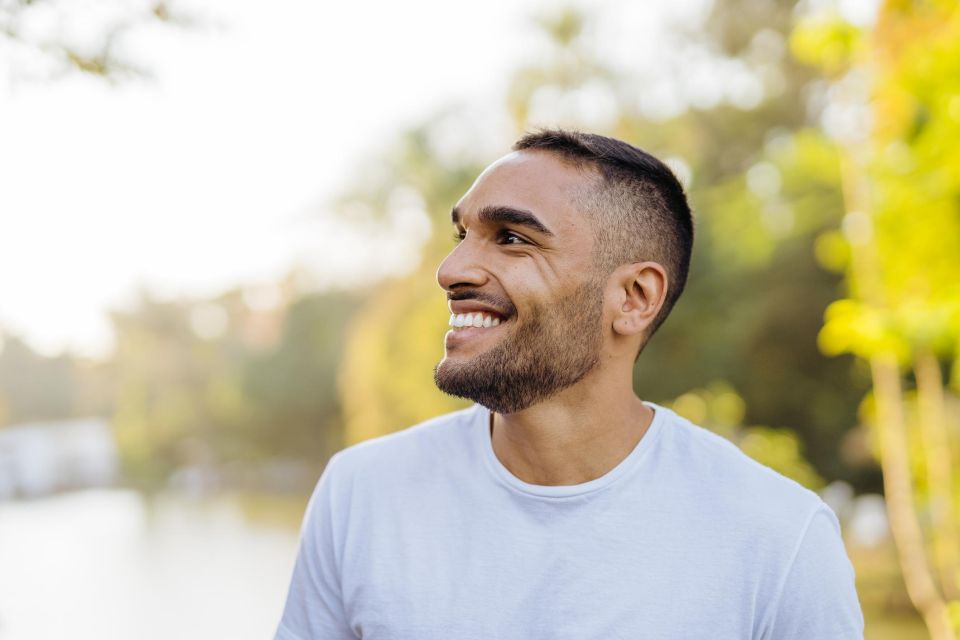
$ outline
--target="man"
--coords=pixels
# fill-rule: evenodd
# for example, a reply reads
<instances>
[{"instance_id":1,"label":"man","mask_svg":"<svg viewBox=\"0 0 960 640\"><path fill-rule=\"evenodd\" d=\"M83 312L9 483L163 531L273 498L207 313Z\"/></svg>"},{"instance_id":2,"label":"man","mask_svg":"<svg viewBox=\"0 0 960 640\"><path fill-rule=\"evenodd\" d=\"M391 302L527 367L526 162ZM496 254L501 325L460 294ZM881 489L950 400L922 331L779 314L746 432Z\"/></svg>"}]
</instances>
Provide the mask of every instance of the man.
<instances>
[{"instance_id":1,"label":"man","mask_svg":"<svg viewBox=\"0 0 960 640\"><path fill-rule=\"evenodd\" d=\"M681 185L661 161L626 143L601 136L565 131L547 131L523 137L509 154L486 169L451 212L458 243L436 274L449 299L451 326L435 378L440 390L476 401L475 406L344 450L332 457L310 501L278 639L448 640L453 639L688 639L845 640L863 637L863 620L835 515L815 494L748 458L725 440L634 394L631 375L636 358L684 289L693 238L691 215Z\"/></svg>"}]
</instances>

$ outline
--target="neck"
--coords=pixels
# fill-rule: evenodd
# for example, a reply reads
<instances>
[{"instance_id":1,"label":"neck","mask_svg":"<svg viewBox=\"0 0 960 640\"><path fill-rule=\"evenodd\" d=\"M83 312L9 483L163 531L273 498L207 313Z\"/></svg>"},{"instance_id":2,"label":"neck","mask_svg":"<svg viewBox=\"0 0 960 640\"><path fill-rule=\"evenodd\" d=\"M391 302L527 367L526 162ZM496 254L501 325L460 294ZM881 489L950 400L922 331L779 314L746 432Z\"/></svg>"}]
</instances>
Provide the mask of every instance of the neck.
<instances>
[{"instance_id":1,"label":"neck","mask_svg":"<svg viewBox=\"0 0 960 640\"><path fill-rule=\"evenodd\" d=\"M630 454L648 430L655 413L634 394L629 377L621 377L619 381L605 380L602 372L594 371L577 384L536 405L512 414L492 414L492 446L500 462L519 479L531 484L548 485L576 485L601 477L614 468Z\"/></svg>"}]
</instances>

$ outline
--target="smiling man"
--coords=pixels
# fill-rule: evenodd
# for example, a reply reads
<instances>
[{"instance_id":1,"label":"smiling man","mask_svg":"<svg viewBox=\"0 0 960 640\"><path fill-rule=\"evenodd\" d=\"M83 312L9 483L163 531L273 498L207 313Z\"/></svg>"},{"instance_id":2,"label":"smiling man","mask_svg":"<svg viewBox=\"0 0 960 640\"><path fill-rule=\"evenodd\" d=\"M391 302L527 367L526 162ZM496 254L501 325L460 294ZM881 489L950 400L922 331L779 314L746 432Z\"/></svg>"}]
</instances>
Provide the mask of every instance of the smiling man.
<instances>
[{"instance_id":1,"label":"smiling man","mask_svg":"<svg viewBox=\"0 0 960 640\"><path fill-rule=\"evenodd\" d=\"M475 406L341 451L327 465L308 506L285 610L276 634L278 640L337 639L406 640L461 639L689 639L842 640L863 638L863 620L835 515L815 494L746 457L732 444L633 392L634 361L684 290L693 239L693 225L683 189L667 166L638 148L608 137L565 131L546 131L521 138L511 153L488 167L451 211L458 243L436 273L449 301L451 327L434 377L440 390L475 401Z\"/></svg>"}]
</instances>

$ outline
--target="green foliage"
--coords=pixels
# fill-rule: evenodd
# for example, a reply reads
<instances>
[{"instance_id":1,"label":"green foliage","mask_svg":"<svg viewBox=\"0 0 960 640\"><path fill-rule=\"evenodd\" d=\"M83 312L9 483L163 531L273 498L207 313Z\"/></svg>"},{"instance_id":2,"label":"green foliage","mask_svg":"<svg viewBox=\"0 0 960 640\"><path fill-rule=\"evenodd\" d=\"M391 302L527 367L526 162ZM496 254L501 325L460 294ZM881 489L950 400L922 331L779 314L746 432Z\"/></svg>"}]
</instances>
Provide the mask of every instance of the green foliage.
<instances>
[{"instance_id":1,"label":"green foliage","mask_svg":"<svg viewBox=\"0 0 960 640\"><path fill-rule=\"evenodd\" d=\"M878 352L895 353L899 361L904 362L909 359L909 348L897 326L896 320L891 313L854 300L843 299L831 303L826 312L824 327L819 336L819 346L826 354L835 355L847 352L866 358Z\"/></svg>"},{"instance_id":2,"label":"green foliage","mask_svg":"<svg viewBox=\"0 0 960 640\"><path fill-rule=\"evenodd\" d=\"M449 312L433 278L432 270L423 269L401 281L382 284L375 304L370 304L353 320L340 382L347 427L346 440L350 444L407 427L443 412L463 408L467 402L443 395L433 383L432 370L443 355L443 335L448 329Z\"/></svg>"},{"instance_id":3,"label":"green foliage","mask_svg":"<svg viewBox=\"0 0 960 640\"><path fill-rule=\"evenodd\" d=\"M955 6L905 2L893 5L860 54L845 58L843 69L866 65L867 56L876 76L869 97L876 124L860 155L860 166L850 170L862 172L867 194L850 205L866 209L851 211L844 220L844 235L830 234L820 252L835 268L846 267L852 299L835 302L828 311L819 343L827 353L849 352L865 358L888 352L906 364L917 349L928 349L945 356L954 354L960 331L960 151L951 141L960 139L960 25L960 13ZM796 36L815 42L833 37L836 30L816 21L808 22ZM839 248L840 237L848 243L845 249ZM859 262L849 259L855 253L861 256Z\"/></svg>"},{"instance_id":4,"label":"green foliage","mask_svg":"<svg viewBox=\"0 0 960 640\"><path fill-rule=\"evenodd\" d=\"M255 424L249 444L258 455L306 456L314 460L322 459L343 447L341 415L337 394L337 366L341 359L344 332L357 307L357 295L329 293L305 295L292 301L287 311L280 337L271 348L254 352L247 358L242 385L230 387L229 391L236 407L244 397L254 405Z\"/></svg>"},{"instance_id":5,"label":"green foliage","mask_svg":"<svg viewBox=\"0 0 960 640\"><path fill-rule=\"evenodd\" d=\"M343 446L335 377L346 322L355 308L355 297L344 294L297 294L287 289L282 302L269 309L251 308L241 291L230 291L212 300L157 301L143 295L134 310L112 313L116 337L114 361L116 388L113 424L122 457L129 476L149 484L161 481L173 470L184 465L221 465L240 460L248 464L277 457L287 460L305 460L315 465Z\"/></svg>"},{"instance_id":6,"label":"green foliage","mask_svg":"<svg viewBox=\"0 0 960 640\"><path fill-rule=\"evenodd\" d=\"M791 51L799 60L821 68L829 75L833 76L844 72L862 51L864 47L861 31L846 21L836 10L828 9L805 18L791 35Z\"/></svg>"}]
</instances>

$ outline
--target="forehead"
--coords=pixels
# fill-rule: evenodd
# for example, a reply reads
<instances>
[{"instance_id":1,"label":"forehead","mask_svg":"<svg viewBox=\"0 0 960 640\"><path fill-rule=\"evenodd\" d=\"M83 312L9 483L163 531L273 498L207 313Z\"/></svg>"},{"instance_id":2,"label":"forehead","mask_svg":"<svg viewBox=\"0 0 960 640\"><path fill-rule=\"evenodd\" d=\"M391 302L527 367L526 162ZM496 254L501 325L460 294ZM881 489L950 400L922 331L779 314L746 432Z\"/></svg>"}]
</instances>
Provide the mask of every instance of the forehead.
<instances>
[{"instance_id":1,"label":"forehead","mask_svg":"<svg viewBox=\"0 0 960 640\"><path fill-rule=\"evenodd\" d=\"M487 167L457 204L462 219L468 220L479 209L489 206L506 206L530 211L556 234L577 233L588 229L588 224L581 212L577 210L577 204L585 190L590 188L593 178L589 172L565 163L554 154L541 151L519 151L507 155Z\"/></svg>"}]
</instances>

